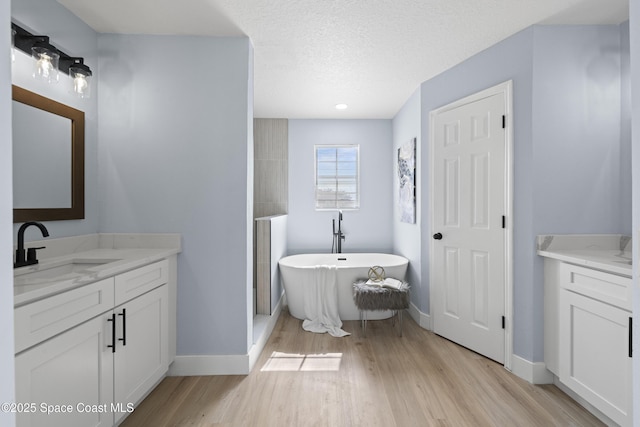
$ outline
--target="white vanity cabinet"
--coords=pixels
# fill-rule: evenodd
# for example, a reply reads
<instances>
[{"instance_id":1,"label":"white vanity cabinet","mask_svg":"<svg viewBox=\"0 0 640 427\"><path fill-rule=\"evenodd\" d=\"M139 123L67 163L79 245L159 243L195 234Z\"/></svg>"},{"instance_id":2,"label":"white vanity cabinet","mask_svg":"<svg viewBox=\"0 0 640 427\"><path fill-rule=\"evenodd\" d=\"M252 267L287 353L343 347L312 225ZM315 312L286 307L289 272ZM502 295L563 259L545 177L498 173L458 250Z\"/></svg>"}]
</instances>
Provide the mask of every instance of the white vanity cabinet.
<instances>
[{"instance_id":1,"label":"white vanity cabinet","mask_svg":"<svg viewBox=\"0 0 640 427\"><path fill-rule=\"evenodd\" d=\"M560 336L563 343L560 347L560 381L621 426L631 426L632 390L632 359L629 355L629 320L632 313L570 291L563 290L561 296Z\"/></svg>"},{"instance_id":2,"label":"white vanity cabinet","mask_svg":"<svg viewBox=\"0 0 640 427\"><path fill-rule=\"evenodd\" d=\"M545 361L549 369L556 374L561 382L620 426L630 426L632 421L632 370L630 321L632 278L545 258Z\"/></svg>"},{"instance_id":3,"label":"white vanity cabinet","mask_svg":"<svg viewBox=\"0 0 640 427\"><path fill-rule=\"evenodd\" d=\"M110 351L105 349L105 344L111 340L110 329L106 325L107 316L101 315L17 355L15 359L16 385L16 403L22 407L17 414L17 426L85 427L90 426L109 427L113 425L114 417L110 407L113 397L113 357ZM104 412L92 411L92 407L98 408L107 407Z\"/></svg>"},{"instance_id":4,"label":"white vanity cabinet","mask_svg":"<svg viewBox=\"0 0 640 427\"><path fill-rule=\"evenodd\" d=\"M122 420L134 407L166 374L170 360L170 303L170 284L169 260L162 260L116 276L16 308L16 403L36 406L17 414L17 426L112 426ZM56 413L47 414L48 408Z\"/></svg>"},{"instance_id":5,"label":"white vanity cabinet","mask_svg":"<svg viewBox=\"0 0 640 427\"><path fill-rule=\"evenodd\" d=\"M156 384L165 374L168 369L168 288L165 284L115 309L116 323L121 330L116 332L116 350L114 354L114 401L120 410L115 411L115 422L124 417L132 409L132 405L140 401Z\"/></svg>"}]
</instances>

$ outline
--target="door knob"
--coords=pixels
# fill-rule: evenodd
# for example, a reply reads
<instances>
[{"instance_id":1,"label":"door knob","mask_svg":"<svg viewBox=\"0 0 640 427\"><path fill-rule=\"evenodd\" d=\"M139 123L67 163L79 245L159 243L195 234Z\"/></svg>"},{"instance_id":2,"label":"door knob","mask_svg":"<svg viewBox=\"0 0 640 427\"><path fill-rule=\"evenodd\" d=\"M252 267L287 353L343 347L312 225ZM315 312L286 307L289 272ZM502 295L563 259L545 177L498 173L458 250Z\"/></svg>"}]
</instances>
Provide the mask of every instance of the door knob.
<instances>
[{"instance_id":1,"label":"door knob","mask_svg":"<svg viewBox=\"0 0 640 427\"><path fill-rule=\"evenodd\" d=\"M443 236L441 233L437 233L433 235L433 238L436 240L440 240L444 237Z\"/></svg>"}]
</instances>

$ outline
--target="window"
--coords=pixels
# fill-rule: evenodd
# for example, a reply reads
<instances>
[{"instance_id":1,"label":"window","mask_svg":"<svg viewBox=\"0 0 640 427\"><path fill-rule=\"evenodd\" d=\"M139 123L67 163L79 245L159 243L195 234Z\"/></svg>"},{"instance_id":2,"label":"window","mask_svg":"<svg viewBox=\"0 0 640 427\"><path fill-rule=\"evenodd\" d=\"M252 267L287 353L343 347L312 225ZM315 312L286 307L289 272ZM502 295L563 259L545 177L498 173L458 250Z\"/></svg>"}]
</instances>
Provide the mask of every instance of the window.
<instances>
[{"instance_id":1,"label":"window","mask_svg":"<svg viewBox=\"0 0 640 427\"><path fill-rule=\"evenodd\" d=\"M315 145L315 193L316 209L359 209L359 145Z\"/></svg>"}]
</instances>

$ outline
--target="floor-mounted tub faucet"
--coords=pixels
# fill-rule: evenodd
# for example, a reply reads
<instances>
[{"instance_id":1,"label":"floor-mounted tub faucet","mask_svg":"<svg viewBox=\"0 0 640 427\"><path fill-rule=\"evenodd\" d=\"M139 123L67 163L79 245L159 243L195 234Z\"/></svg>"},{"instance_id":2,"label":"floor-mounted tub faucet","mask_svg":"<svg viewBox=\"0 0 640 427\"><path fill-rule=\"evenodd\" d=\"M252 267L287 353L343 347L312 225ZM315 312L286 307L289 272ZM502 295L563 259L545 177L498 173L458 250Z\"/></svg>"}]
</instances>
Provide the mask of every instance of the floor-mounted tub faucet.
<instances>
[{"instance_id":1,"label":"floor-mounted tub faucet","mask_svg":"<svg viewBox=\"0 0 640 427\"><path fill-rule=\"evenodd\" d=\"M14 268L30 265L37 264L38 262L36 255L36 249L41 249L44 247L36 248L29 248L25 258L24 239L24 233L29 226L35 226L39 228L43 237L48 237L49 233L45 226L41 223L31 221L33 222L27 222L21 225L18 231L17 239L16 260L15 258Z\"/></svg>"},{"instance_id":2,"label":"floor-mounted tub faucet","mask_svg":"<svg viewBox=\"0 0 640 427\"><path fill-rule=\"evenodd\" d=\"M333 241L332 252L334 252L335 247L335 253L342 253L342 241L345 240L345 236L341 230L341 223L343 218L343 214L341 210L338 211L338 228L336 232L335 219L333 219Z\"/></svg>"}]
</instances>

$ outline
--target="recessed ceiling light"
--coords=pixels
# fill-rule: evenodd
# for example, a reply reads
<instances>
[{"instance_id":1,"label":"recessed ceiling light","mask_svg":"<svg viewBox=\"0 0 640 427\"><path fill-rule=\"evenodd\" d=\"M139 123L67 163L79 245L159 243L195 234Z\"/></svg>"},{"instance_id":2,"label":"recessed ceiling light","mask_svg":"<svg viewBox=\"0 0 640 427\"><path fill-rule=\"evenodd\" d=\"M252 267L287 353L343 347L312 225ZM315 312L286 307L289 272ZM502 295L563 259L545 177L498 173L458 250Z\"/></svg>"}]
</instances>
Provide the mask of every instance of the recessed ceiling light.
<instances>
[{"instance_id":1,"label":"recessed ceiling light","mask_svg":"<svg viewBox=\"0 0 640 427\"><path fill-rule=\"evenodd\" d=\"M343 110L348 108L348 105L343 103L335 105L335 108L339 110Z\"/></svg>"}]
</instances>

